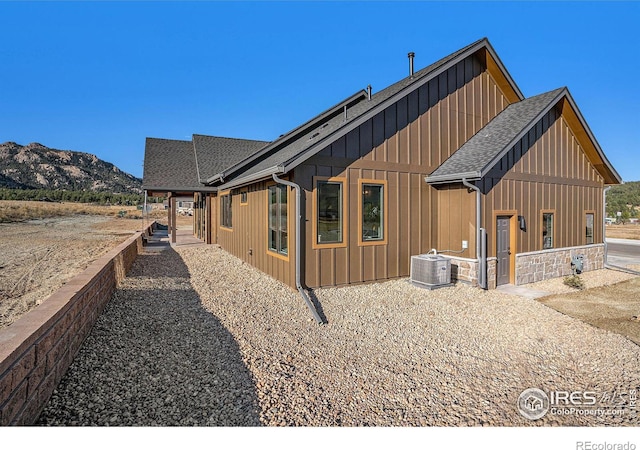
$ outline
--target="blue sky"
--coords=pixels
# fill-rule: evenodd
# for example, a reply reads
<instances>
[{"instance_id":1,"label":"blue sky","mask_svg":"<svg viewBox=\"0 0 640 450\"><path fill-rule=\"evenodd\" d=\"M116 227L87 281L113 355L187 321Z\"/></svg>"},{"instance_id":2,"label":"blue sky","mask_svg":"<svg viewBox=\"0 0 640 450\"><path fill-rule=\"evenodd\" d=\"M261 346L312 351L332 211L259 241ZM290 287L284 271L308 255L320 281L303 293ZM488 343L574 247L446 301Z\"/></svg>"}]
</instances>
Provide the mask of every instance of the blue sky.
<instances>
[{"instance_id":1,"label":"blue sky","mask_svg":"<svg viewBox=\"0 0 640 450\"><path fill-rule=\"evenodd\" d=\"M407 52L414 51L417 70L486 35L526 97L567 85L606 155L625 181L640 180L640 32L640 3L632 2L322 2L0 2L2 33L0 40L0 142L41 143L50 147L92 153L134 175L142 177L145 137L189 139L193 133L264 140L272 140L367 85L377 91L406 76L408 68Z\"/></svg>"}]
</instances>

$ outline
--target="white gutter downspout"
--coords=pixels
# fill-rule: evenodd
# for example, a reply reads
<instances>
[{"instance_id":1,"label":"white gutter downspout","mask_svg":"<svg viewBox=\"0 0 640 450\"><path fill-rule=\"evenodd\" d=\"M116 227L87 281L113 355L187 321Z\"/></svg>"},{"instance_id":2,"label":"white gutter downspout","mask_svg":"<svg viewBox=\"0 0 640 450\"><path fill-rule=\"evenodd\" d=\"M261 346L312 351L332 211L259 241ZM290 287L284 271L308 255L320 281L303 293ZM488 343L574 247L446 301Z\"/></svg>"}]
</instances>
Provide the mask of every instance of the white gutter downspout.
<instances>
[{"instance_id":1,"label":"white gutter downspout","mask_svg":"<svg viewBox=\"0 0 640 450\"><path fill-rule=\"evenodd\" d=\"M476 191L476 228L477 232L476 243L476 258L478 262L478 284L482 289L487 289L486 270L487 261L486 260L486 256L483 252L482 241L485 230L481 226L481 192L478 187L468 182L466 178L462 178L462 184L470 189Z\"/></svg>"},{"instance_id":2,"label":"white gutter downspout","mask_svg":"<svg viewBox=\"0 0 640 450\"><path fill-rule=\"evenodd\" d=\"M604 248L604 258L603 265L606 266L608 259L608 248L606 238L606 195L608 191L613 186L609 186L604 188L603 193L603 211L602 228Z\"/></svg>"},{"instance_id":3,"label":"white gutter downspout","mask_svg":"<svg viewBox=\"0 0 640 450\"><path fill-rule=\"evenodd\" d=\"M276 174L272 174L273 179L278 183L286 185L294 189L296 197L295 207L297 220L295 234L296 245L295 256L296 261L295 276L296 287L314 318L318 324L325 324L324 320L319 315L313 303L304 289L301 284L301 229L302 225L301 202L301 190L300 186L292 182L278 178Z\"/></svg>"}]
</instances>

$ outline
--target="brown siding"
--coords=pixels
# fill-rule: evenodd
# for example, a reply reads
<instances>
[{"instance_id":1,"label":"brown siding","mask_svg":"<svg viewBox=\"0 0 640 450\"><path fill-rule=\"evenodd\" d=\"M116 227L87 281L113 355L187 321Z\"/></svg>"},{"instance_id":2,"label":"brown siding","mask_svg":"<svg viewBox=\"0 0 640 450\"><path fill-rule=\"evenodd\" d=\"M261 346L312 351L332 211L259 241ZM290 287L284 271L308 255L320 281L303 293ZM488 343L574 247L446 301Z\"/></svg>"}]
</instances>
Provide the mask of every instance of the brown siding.
<instances>
[{"instance_id":1,"label":"brown siding","mask_svg":"<svg viewBox=\"0 0 640 450\"><path fill-rule=\"evenodd\" d=\"M295 288L295 222L294 218L295 204L295 195L289 188L288 205L288 215L289 223L288 234L289 238L288 251L288 261L274 255L267 251L267 209L268 205L267 186L274 183L260 182L243 189L248 189L247 204L241 205L240 190L232 190L232 222L233 228L229 230L221 227L219 215L216 214L214 225L218 244L227 251L273 277ZM216 211L219 211L219 196L211 202L216 204Z\"/></svg>"},{"instance_id":2,"label":"brown siding","mask_svg":"<svg viewBox=\"0 0 640 450\"><path fill-rule=\"evenodd\" d=\"M437 190L438 198L437 221L438 219L436 246L434 246L438 251L464 258L475 257L476 233L476 221L475 214L476 196L475 192L471 192L463 185L442 186ZM468 248L462 252L462 240L468 241Z\"/></svg>"},{"instance_id":3,"label":"brown siding","mask_svg":"<svg viewBox=\"0 0 640 450\"><path fill-rule=\"evenodd\" d=\"M477 57L471 56L370 119L328 147L295 170L294 179L305 190L305 282L310 288L363 282L409 276L410 256L426 252L433 248L460 249L462 240L469 240L469 249L475 249L475 197L462 187L440 190L428 186L423 180L482 127L510 103ZM345 209L348 213L347 247L312 249L313 176L347 177L348 200ZM386 180L388 188L388 217L387 244L359 247L357 225L358 179ZM472 257L467 249L461 256Z\"/></svg>"},{"instance_id":4,"label":"brown siding","mask_svg":"<svg viewBox=\"0 0 640 450\"><path fill-rule=\"evenodd\" d=\"M495 256L495 211L513 210L526 218L527 231L517 231L517 253L541 250L541 210L555 210L555 248L585 245L584 215L588 211L595 211L594 243L602 243L602 229L596 225L602 222L602 196L603 178L590 163L567 122L557 109L551 109L503 158L500 163L485 181L483 189L487 194L483 203L483 221L487 230L489 256Z\"/></svg>"}]
</instances>

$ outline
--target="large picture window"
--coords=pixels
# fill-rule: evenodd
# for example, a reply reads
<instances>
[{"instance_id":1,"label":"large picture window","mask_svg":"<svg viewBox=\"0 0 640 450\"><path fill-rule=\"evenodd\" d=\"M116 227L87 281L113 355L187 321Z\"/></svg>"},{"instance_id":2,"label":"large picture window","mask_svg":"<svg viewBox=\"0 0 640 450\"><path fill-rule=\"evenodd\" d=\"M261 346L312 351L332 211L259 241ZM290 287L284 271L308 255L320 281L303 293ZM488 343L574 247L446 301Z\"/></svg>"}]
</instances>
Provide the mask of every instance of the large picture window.
<instances>
[{"instance_id":1,"label":"large picture window","mask_svg":"<svg viewBox=\"0 0 640 450\"><path fill-rule=\"evenodd\" d=\"M288 191L286 186L282 185L275 185L268 188L268 233L268 249L281 255L288 256L288 227L287 204L287 199Z\"/></svg>"},{"instance_id":2,"label":"large picture window","mask_svg":"<svg viewBox=\"0 0 640 450\"><path fill-rule=\"evenodd\" d=\"M385 235L386 231L386 182L374 180L359 180L359 192L360 196L358 208L359 234L359 245L373 245L386 243Z\"/></svg>"},{"instance_id":3,"label":"large picture window","mask_svg":"<svg viewBox=\"0 0 640 450\"><path fill-rule=\"evenodd\" d=\"M594 213L586 213L585 219L586 227L586 244L593 244L594 242Z\"/></svg>"},{"instance_id":4,"label":"large picture window","mask_svg":"<svg viewBox=\"0 0 640 450\"><path fill-rule=\"evenodd\" d=\"M554 212L542 212L542 227L543 249L553 249L555 244L554 239Z\"/></svg>"},{"instance_id":5,"label":"large picture window","mask_svg":"<svg viewBox=\"0 0 640 450\"><path fill-rule=\"evenodd\" d=\"M232 228L232 198L231 194L220 195L220 215L221 221L220 223L222 227L227 228Z\"/></svg>"},{"instance_id":6,"label":"large picture window","mask_svg":"<svg viewBox=\"0 0 640 450\"><path fill-rule=\"evenodd\" d=\"M330 247L347 245L344 234L345 224L345 195L344 188L345 182L341 179L320 179L316 180L315 185L314 211L315 215L314 222L315 237L314 246L317 247L329 246Z\"/></svg>"}]
</instances>

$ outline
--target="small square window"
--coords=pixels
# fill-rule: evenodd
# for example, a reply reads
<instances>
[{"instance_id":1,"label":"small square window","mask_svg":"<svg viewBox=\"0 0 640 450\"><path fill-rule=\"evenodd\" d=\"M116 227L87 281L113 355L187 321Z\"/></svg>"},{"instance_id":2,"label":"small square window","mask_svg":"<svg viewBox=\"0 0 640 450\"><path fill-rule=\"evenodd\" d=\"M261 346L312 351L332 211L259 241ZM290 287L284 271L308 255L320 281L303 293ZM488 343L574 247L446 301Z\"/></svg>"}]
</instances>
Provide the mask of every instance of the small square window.
<instances>
[{"instance_id":1,"label":"small square window","mask_svg":"<svg viewBox=\"0 0 640 450\"><path fill-rule=\"evenodd\" d=\"M246 191L242 191L240 194L240 203L243 204L247 204L248 202L248 192Z\"/></svg>"}]
</instances>

